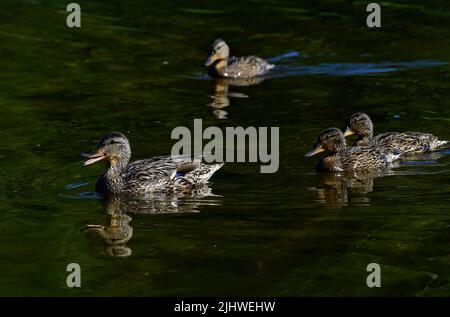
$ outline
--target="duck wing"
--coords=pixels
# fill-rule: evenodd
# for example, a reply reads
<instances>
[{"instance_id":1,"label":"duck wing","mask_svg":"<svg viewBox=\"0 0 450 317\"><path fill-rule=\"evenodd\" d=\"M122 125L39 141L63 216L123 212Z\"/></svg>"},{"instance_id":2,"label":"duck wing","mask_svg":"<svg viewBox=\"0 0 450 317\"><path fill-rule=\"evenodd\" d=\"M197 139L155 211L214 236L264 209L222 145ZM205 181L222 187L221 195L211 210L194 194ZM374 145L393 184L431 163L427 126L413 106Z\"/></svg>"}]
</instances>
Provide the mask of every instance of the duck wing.
<instances>
[{"instance_id":1,"label":"duck wing","mask_svg":"<svg viewBox=\"0 0 450 317\"><path fill-rule=\"evenodd\" d=\"M404 153L418 153L430 151L434 150L439 147L444 145L448 142L440 140L435 136L431 134L427 133L415 132L404 132L400 133L396 132L390 132L377 135L373 140L376 145L384 149L391 151L398 151Z\"/></svg>"},{"instance_id":2,"label":"duck wing","mask_svg":"<svg viewBox=\"0 0 450 317\"><path fill-rule=\"evenodd\" d=\"M448 143L447 141L439 140L435 135L428 133L412 132L399 133L400 142L404 140L404 144L409 144L412 152L425 152L432 151Z\"/></svg>"},{"instance_id":3,"label":"duck wing","mask_svg":"<svg viewBox=\"0 0 450 317\"><path fill-rule=\"evenodd\" d=\"M270 64L263 59L255 56L246 56L244 57L232 57L229 59L227 68L225 73L225 77L238 78L245 78L259 76L265 74L269 70L275 66Z\"/></svg>"},{"instance_id":4,"label":"duck wing","mask_svg":"<svg viewBox=\"0 0 450 317\"><path fill-rule=\"evenodd\" d=\"M225 163L219 163L217 164L212 164L208 165L204 164L200 164L196 169L186 174L185 173L185 178L194 184L198 186L199 185L206 184L216 171L220 169L224 164Z\"/></svg>"},{"instance_id":5,"label":"duck wing","mask_svg":"<svg viewBox=\"0 0 450 317\"><path fill-rule=\"evenodd\" d=\"M169 157L156 157L148 159L139 160L129 164L126 171L122 174L131 191L153 191L166 190L171 184L171 182L175 176L177 171L178 163Z\"/></svg>"},{"instance_id":6,"label":"duck wing","mask_svg":"<svg viewBox=\"0 0 450 317\"><path fill-rule=\"evenodd\" d=\"M351 170L355 171L362 170L374 170L387 168L390 164L392 162L400 156L400 154L389 153L387 152L383 152L379 149L372 146L357 146L355 147L347 148L340 156L340 160L344 170Z\"/></svg>"}]
</instances>

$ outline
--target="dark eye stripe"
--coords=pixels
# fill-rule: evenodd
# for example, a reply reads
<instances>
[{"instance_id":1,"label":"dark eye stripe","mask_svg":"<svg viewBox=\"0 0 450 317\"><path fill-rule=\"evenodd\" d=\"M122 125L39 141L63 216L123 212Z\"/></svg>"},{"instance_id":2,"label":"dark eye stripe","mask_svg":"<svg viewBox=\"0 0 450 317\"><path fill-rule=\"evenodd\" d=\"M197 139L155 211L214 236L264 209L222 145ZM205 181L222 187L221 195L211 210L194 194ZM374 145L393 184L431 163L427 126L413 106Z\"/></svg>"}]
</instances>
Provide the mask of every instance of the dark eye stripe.
<instances>
[{"instance_id":1,"label":"dark eye stripe","mask_svg":"<svg viewBox=\"0 0 450 317\"><path fill-rule=\"evenodd\" d=\"M364 117L360 118L356 118L358 119L354 118L350 121L352 122L350 123L358 123L356 122L366 121L366 118L362 118Z\"/></svg>"}]
</instances>

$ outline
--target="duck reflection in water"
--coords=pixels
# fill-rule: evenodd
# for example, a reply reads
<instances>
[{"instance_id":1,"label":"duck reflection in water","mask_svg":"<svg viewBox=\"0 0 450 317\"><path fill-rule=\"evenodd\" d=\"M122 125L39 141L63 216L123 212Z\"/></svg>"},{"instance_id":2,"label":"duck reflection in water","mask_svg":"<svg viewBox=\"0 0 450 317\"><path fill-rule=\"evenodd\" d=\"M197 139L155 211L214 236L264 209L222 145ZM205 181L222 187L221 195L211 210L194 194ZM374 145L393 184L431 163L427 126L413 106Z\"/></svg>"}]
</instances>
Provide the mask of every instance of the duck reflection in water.
<instances>
[{"instance_id":1,"label":"duck reflection in water","mask_svg":"<svg viewBox=\"0 0 450 317\"><path fill-rule=\"evenodd\" d=\"M230 106L230 98L248 98L248 95L242 93L234 92L229 92L229 86L250 86L259 84L265 79L259 77L257 78L217 78L213 79L213 86L212 95L210 95L211 102L206 105L212 107L214 116L219 119L227 119L228 112L223 109Z\"/></svg>"},{"instance_id":2,"label":"duck reflection in water","mask_svg":"<svg viewBox=\"0 0 450 317\"><path fill-rule=\"evenodd\" d=\"M130 224L132 220L131 213L140 214L164 214L187 213L200 213L199 206L204 205L215 205L219 204L218 197L211 193L211 188L206 185L197 189L187 197L181 194L175 195L154 195L142 197L132 197L124 195L109 195L101 200L104 208L107 214L107 224L89 224L85 226L83 230L97 235L104 241L106 254L115 257L126 257L132 255L132 250L127 245L133 234L133 228ZM209 197L209 199L204 198Z\"/></svg>"},{"instance_id":3,"label":"duck reflection in water","mask_svg":"<svg viewBox=\"0 0 450 317\"><path fill-rule=\"evenodd\" d=\"M309 188L317 192L319 202L333 208L342 207L352 203L362 205L370 205L370 198L364 194L367 194L373 192L374 182L375 178L384 177L390 175L390 171L367 171L363 172L353 172L331 173L318 173L320 184L320 186Z\"/></svg>"},{"instance_id":4,"label":"duck reflection in water","mask_svg":"<svg viewBox=\"0 0 450 317\"><path fill-rule=\"evenodd\" d=\"M104 207L108 215L108 224L104 225L100 225L90 224L85 226L85 230L89 232L94 232L100 236L104 241L106 254L117 257L125 257L131 255L132 251L126 244L131 238L133 234L133 229L130 224L132 218L125 213L122 209L122 203L120 197L110 197L103 200L102 201Z\"/></svg>"},{"instance_id":5,"label":"duck reflection in water","mask_svg":"<svg viewBox=\"0 0 450 317\"><path fill-rule=\"evenodd\" d=\"M374 191L374 183L376 178L391 176L419 175L430 173L426 170L419 167L421 167L439 164L438 160L448 155L445 151L409 154L406 159L395 161L392 163L391 168L397 168L406 167L401 170L394 170L390 169L379 171L360 171L333 173L329 173L323 172L318 174L320 186L308 188L317 192L319 202L333 208L345 206L349 204L366 205L371 205L370 197L367 194ZM412 167L417 167L414 169L409 169Z\"/></svg>"}]
</instances>

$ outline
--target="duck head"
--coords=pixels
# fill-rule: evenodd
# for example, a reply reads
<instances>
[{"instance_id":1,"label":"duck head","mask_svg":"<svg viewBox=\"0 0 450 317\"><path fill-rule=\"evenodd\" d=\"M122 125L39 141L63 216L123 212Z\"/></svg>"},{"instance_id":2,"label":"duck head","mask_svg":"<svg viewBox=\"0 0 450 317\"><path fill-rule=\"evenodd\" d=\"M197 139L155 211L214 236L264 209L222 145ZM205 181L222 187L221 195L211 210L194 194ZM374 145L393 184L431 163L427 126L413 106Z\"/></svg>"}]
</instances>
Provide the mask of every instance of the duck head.
<instances>
[{"instance_id":1,"label":"duck head","mask_svg":"<svg viewBox=\"0 0 450 317\"><path fill-rule=\"evenodd\" d=\"M313 149L308 152L303 156L310 157L315 155L324 151L328 151L334 153L346 147L346 143L342 131L336 128L330 128L321 132L319 136Z\"/></svg>"},{"instance_id":2,"label":"duck head","mask_svg":"<svg viewBox=\"0 0 450 317\"><path fill-rule=\"evenodd\" d=\"M370 118L367 114L363 113L355 113L347 119L346 126L344 130L344 137L346 137L355 134L360 138L371 137L373 136L373 124Z\"/></svg>"},{"instance_id":3,"label":"duck head","mask_svg":"<svg viewBox=\"0 0 450 317\"><path fill-rule=\"evenodd\" d=\"M209 66L213 64L218 61L227 60L229 56L229 48L225 41L221 39L216 39L213 43L209 49L208 56L204 64L204 66Z\"/></svg>"},{"instance_id":4,"label":"duck head","mask_svg":"<svg viewBox=\"0 0 450 317\"><path fill-rule=\"evenodd\" d=\"M128 139L121 133L117 132L113 132L103 137L95 149L94 153L83 153L82 156L88 158L88 160L84 162L83 166L90 165L101 160L105 160L112 166L126 166L131 156L131 152L130 145Z\"/></svg>"}]
</instances>

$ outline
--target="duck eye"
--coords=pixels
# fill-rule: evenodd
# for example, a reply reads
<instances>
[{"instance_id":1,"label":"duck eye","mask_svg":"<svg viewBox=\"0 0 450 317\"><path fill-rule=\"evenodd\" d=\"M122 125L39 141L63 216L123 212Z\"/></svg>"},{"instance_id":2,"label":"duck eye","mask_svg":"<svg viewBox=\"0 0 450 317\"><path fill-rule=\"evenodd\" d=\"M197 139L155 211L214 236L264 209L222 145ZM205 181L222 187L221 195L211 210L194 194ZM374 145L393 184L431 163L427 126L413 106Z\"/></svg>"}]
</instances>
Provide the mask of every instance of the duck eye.
<instances>
[{"instance_id":1,"label":"duck eye","mask_svg":"<svg viewBox=\"0 0 450 317\"><path fill-rule=\"evenodd\" d=\"M366 121L366 118L364 117L360 117L355 121L357 122L361 122Z\"/></svg>"},{"instance_id":2,"label":"duck eye","mask_svg":"<svg viewBox=\"0 0 450 317\"><path fill-rule=\"evenodd\" d=\"M112 140L108 142L108 145L110 145L119 143L121 143L114 140Z\"/></svg>"}]
</instances>

